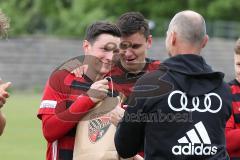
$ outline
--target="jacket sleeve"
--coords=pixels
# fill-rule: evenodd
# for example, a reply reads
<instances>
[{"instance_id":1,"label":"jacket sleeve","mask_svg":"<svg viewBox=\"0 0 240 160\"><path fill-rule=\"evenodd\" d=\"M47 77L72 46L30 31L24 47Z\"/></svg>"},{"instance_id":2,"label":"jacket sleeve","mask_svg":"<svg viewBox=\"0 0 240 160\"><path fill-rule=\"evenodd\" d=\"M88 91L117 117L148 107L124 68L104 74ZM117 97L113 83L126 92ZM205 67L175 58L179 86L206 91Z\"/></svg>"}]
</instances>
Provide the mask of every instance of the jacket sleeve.
<instances>
[{"instance_id":1,"label":"jacket sleeve","mask_svg":"<svg viewBox=\"0 0 240 160\"><path fill-rule=\"evenodd\" d=\"M150 122L150 117L151 109L155 107L155 102L160 100L160 98L167 93L172 90L172 85L169 83L161 79L162 76L165 75L165 70L158 70L153 72L143 75L137 82L134 87L134 89L128 101L128 106L125 112L124 116L122 120L117 127L117 130L115 136L115 145L118 152L120 156L124 158L128 158L134 156L139 151L143 148L145 140L145 131L146 123Z\"/></svg>"},{"instance_id":2,"label":"jacket sleeve","mask_svg":"<svg viewBox=\"0 0 240 160\"><path fill-rule=\"evenodd\" d=\"M144 137L145 123L141 121L141 116L138 112L142 109L137 106L135 107L128 107L125 112L124 116L120 123L118 124L117 129L115 135L115 140L114 138L116 148L119 155L124 158L128 158L132 157L142 150L142 147L144 143Z\"/></svg>"}]
</instances>

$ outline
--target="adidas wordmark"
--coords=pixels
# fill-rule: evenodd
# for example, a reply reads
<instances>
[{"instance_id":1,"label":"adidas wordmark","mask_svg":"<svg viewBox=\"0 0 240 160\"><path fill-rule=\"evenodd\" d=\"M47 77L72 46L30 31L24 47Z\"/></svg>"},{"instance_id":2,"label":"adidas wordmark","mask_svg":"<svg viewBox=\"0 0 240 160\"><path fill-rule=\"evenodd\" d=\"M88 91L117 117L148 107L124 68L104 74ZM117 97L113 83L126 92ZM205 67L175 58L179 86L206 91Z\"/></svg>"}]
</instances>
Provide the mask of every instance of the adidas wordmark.
<instances>
[{"instance_id":1,"label":"adidas wordmark","mask_svg":"<svg viewBox=\"0 0 240 160\"><path fill-rule=\"evenodd\" d=\"M178 140L179 144L172 147L172 153L175 155L215 155L217 152L217 146L213 146L211 145L211 141L207 132L206 129L201 121L194 125L195 127L195 129L191 129L191 130L185 133L188 135L181 138Z\"/></svg>"}]
</instances>

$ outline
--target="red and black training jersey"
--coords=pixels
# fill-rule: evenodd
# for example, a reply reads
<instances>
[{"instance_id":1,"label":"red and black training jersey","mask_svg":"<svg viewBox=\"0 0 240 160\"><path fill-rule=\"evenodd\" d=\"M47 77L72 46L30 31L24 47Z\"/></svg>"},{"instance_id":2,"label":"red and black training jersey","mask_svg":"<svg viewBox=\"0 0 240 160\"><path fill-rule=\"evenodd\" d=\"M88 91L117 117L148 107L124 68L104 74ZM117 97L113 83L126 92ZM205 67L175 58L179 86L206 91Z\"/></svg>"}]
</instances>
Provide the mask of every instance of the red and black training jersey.
<instances>
[{"instance_id":1,"label":"red and black training jersey","mask_svg":"<svg viewBox=\"0 0 240 160\"><path fill-rule=\"evenodd\" d=\"M160 61L156 60L151 60L153 59L146 58L146 63L142 71L137 74L131 73L124 68L121 64L120 62L112 69L109 76L111 76L114 84L114 90L115 90L123 94L127 97L132 93L133 87L137 80L145 73L156 70L159 68Z\"/></svg>"},{"instance_id":2,"label":"red and black training jersey","mask_svg":"<svg viewBox=\"0 0 240 160\"><path fill-rule=\"evenodd\" d=\"M43 133L48 142L46 160L72 160L76 129L77 124L82 116L94 105L90 98L88 96L84 96L84 94L90 87L93 82L89 78L85 77L75 77L75 75L66 70L57 70L52 73L45 87L39 111L37 117L42 120L42 127Z\"/></svg>"},{"instance_id":3,"label":"red and black training jersey","mask_svg":"<svg viewBox=\"0 0 240 160\"><path fill-rule=\"evenodd\" d=\"M226 137L227 147L229 154L231 158L232 159L237 158L235 159L240 159L240 84L236 79L228 83L231 87L232 95L233 102L232 100L232 114L226 125Z\"/></svg>"}]
</instances>

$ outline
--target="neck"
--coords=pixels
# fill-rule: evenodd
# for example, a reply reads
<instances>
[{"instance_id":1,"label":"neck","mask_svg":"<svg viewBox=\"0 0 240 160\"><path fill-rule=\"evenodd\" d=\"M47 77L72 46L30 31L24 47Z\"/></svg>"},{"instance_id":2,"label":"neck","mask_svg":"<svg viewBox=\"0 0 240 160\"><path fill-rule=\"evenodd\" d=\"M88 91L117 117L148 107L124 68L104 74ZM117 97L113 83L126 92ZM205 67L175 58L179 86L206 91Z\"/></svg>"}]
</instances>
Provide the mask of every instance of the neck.
<instances>
[{"instance_id":1,"label":"neck","mask_svg":"<svg viewBox=\"0 0 240 160\"><path fill-rule=\"evenodd\" d=\"M144 62L136 64L137 65L133 68L135 69L128 69L128 67L123 65L121 62L121 64L123 67L124 68L130 73L137 74L143 70L146 64L146 63L145 59Z\"/></svg>"},{"instance_id":2,"label":"neck","mask_svg":"<svg viewBox=\"0 0 240 160\"><path fill-rule=\"evenodd\" d=\"M236 77L236 79L238 82L239 84L240 82L240 77Z\"/></svg>"},{"instance_id":3,"label":"neck","mask_svg":"<svg viewBox=\"0 0 240 160\"><path fill-rule=\"evenodd\" d=\"M192 54L196 55L200 55L200 50L198 49L182 48L175 48L177 49L173 49L171 53L171 55L175 56L178 55Z\"/></svg>"}]
</instances>

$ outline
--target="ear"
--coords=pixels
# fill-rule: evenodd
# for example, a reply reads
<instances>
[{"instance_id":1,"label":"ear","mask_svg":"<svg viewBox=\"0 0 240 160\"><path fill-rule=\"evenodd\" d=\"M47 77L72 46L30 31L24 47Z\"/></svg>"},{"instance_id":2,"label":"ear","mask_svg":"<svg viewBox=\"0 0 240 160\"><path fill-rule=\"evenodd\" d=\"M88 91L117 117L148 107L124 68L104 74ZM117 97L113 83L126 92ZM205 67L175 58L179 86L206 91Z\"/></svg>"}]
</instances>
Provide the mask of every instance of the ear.
<instances>
[{"instance_id":1,"label":"ear","mask_svg":"<svg viewBox=\"0 0 240 160\"><path fill-rule=\"evenodd\" d=\"M208 35L205 35L201 45L201 48L204 48L206 45L209 39Z\"/></svg>"},{"instance_id":2,"label":"ear","mask_svg":"<svg viewBox=\"0 0 240 160\"><path fill-rule=\"evenodd\" d=\"M170 33L170 39L171 45L175 45L176 43L177 33L173 31L173 32Z\"/></svg>"},{"instance_id":3,"label":"ear","mask_svg":"<svg viewBox=\"0 0 240 160\"><path fill-rule=\"evenodd\" d=\"M91 43L89 41L85 40L84 39L82 46L85 54L88 54L91 48Z\"/></svg>"},{"instance_id":4,"label":"ear","mask_svg":"<svg viewBox=\"0 0 240 160\"><path fill-rule=\"evenodd\" d=\"M152 44L152 35L149 35L147 39L147 49L151 48Z\"/></svg>"}]
</instances>

